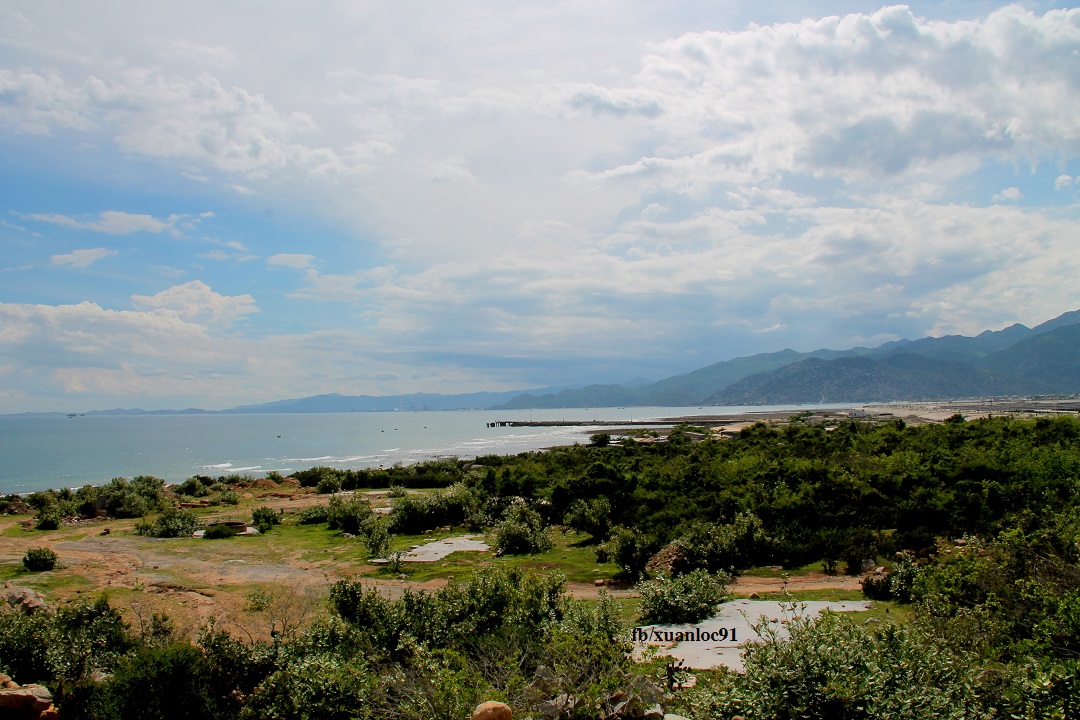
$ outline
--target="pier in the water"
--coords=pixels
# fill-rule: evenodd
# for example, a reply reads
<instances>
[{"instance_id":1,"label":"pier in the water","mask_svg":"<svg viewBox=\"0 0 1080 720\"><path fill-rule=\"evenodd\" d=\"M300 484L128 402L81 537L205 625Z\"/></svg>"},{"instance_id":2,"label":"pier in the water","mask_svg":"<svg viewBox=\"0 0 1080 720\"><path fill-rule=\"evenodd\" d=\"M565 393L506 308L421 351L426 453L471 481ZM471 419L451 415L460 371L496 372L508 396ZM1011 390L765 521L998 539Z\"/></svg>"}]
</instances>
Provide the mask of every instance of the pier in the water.
<instances>
[{"instance_id":1,"label":"pier in the water","mask_svg":"<svg viewBox=\"0 0 1080 720\"><path fill-rule=\"evenodd\" d=\"M561 420L527 421L516 420L488 422L486 426L490 428L499 427L619 427L642 426L670 426L674 424L674 420L668 419L666 420L581 420L569 421Z\"/></svg>"}]
</instances>

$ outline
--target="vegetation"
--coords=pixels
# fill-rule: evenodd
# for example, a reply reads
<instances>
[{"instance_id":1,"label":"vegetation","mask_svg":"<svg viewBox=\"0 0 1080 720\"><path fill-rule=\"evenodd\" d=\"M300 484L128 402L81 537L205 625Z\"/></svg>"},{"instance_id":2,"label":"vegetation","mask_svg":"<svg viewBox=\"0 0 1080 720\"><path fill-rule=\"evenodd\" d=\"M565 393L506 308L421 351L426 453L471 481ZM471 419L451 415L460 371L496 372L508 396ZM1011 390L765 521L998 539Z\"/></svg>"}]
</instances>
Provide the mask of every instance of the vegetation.
<instances>
[{"instance_id":1,"label":"vegetation","mask_svg":"<svg viewBox=\"0 0 1080 720\"><path fill-rule=\"evenodd\" d=\"M281 513L270 508L264 507L257 507L252 512L252 523L259 532L264 534L270 531L273 527L281 522Z\"/></svg>"},{"instance_id":2,"label":"vegetation","mask_svg":"<svg viewBox=\"0 0 1080 720\"><path fill-rule=\"evenodd\" d=\"M47 548L39 547L28 549L23 559L23 564L27 571L48 571L54 569L58 561L58 557L55 552Z\"/></svg>"},{"instance_id":3,"label":"vegetation","mask_svg":"<svg viewBox=\"0 0 1080 720\"><path fill-rule=\"evenodd\" d=\"M316 468L297 475L308 488L335 481L345 490L361 487L436 488L422 493L394 491L389 517L379 518L366 500L334 495L326 506L299 513L295 523L325 523L329 530L358 536L371 556L383 555L424 532L465 525L488 533L505 556L436 592L407 591L393 599L356 580L339 580L330 591L331 617L305 625L294 623L268 643L235 636L209 624L193 640L178 636L163 618L134 633L105 600L28 616L0 611L0 668L21 683L42 681L55 691L65 718L177 717L181 711L208 718L275 717L463 717L482 699L503 699L527 717L629 717L654 703L692 718L1072 717L1080 711L1080 424L1075 418L967 421L959 415L940 425L844 423L832 429L798 420L783 427L754 424L729 441L697 443L695 430L683 427L668 444L600 443L520 455L365 472ZM613 602L573 602L561 578L520 571L554 540L544 556L610 557L626 579L641 580L640 619L645 622L692 622L707 616L722 598L731 574L768 565L859 569L867 559L888 569L864 582L864 593L902 610L869 625L831 614L808 620L793 606L786 623L757 628L766 641L745 650L745 673L700 673L694 689L672 691L661 668L633 661ZM155 536L184 536L198 519L191 511L165 510L139 530ZM37 511L98 502L97 496L60 491L26 498ZM123 483L122 502L151 504L155 482ZM279 533L331 534L291 523ZM252 517L273 527L273 510Z\"/></svg>"},{"instance_id":4,"label":"vegetation","mask_svg":"<svg viewBox=\"0 0 1080 720\"><path fill-rule=\"evenodd\" d=\"M701 568L674 578L661 574L655 579L638 585L641 595L641 617L643 622L656 624L697 623L715 614L718 605L725 599L727 582L730 578L722 574L711 575Z\"/></svg>"},{"instance_id":5,"label":"vegetation","mask_svg":"<svg viewBox=\"0 0 1080 720\"><path fill-rule=\"evenodd\" d=\"M190 537L193 533L201 527L198 517L193 511L188 509L168 508L161 513L153 522L143 521L136 525L135 530L137 534L160 538Z\"/></svg>"}]
</instances>

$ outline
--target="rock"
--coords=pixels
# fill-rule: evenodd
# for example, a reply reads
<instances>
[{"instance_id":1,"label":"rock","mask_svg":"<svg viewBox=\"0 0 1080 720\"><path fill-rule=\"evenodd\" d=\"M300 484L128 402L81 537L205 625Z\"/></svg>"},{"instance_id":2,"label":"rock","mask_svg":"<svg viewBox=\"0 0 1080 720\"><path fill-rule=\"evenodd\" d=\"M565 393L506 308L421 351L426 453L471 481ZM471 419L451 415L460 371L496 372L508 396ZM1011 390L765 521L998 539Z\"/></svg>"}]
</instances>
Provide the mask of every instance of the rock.
<instances>
[{"instance_id":1,"label":"rock","mask_svg":"<svg viewBox=\"0 0 1080 720\"><path fill-rule=\"evenodd\" d=\"M495 701L486 701L476 707L471 716L472 720L512 720L512 712L510 707L504 703Z\"/></svg>"},{"instance_id":2,"label":"rock","mask_svg":"<svg viewBox=\"0 0 1080 720\"><path fill-rule=\"evenodd\" d=\"M689 720L683 716L678 715L670 713L668 713L663 716L663 720Z\"/></svg>"},{"instance_id":3,"label":"rock","mask_svg":"<svg viewBox=\"0 0 1080 720\"><path fill-rule=\"evenodd\" d=\"M661 573L669 575L673 574L673 569L676 564L685 559L685 551L675 542L671 542L652 557L648 562L646 566L646 570L650 575L654 575Z\"/></svg>"},{"instance_id":4,"label":"rock","mask_svg":"<svg viewBox=\"0 0 1080 720\"><path fill-rule=\"evenodd\" d=\"M293 487L300 487L300 481L293 477L292 477L282 479L279 484L281 485Z\"/></svg>"},{"instance_id":5,"label":"rock","mask_svg":"<svg viewBox=\"0 0 1080 720\"><path fill-rule=\"evenodd\" d=\"M759 599L760 595L756 592L751 592L748 597L748 598L752 600L756 600Z\"/></svg>"},{"instance_id":6,"label":"rock","mask_svg":"<svg viewBox=\"0 0 1080 720\"><path fill-rule=\"evenodd\" d=\"M41 713L52 707L52 697L47 688L34 684L13 688L7 688L0 690L0 710L20 712L28 715ZM0 716L8 716L7 712L0 712Z\"/></svg>"},{"instance_id":7,"label":"rock","mask_svg":"<svg viewBox=\"0 0 1080 720\"><path fill-rule=\"evenodd\" d=\"M47 610L48 608L45 602L35 591L25 588L11 588L5 595L5 600L10 606L19 610L28 615Z\"/></svg>"},{"instance_id":8,"label":"rock","mask_svg":"<svg viewBox=\"0 0 1080 720\"><path fill-rule=\"evenodd\" d=\"M644 720L662 720L664 716L662 707L658 704L654 704L654 705L646 709L643 716Z\"/></svg>"},{"instance_id":9,"label":"rock","mask_svg":"<svg viewBox=\"0 0 1080 720\"><path fill-rule=\"evenodd\" d=\"M600 587L604 586L605 582L605 580L601 579L595 579L594 582L594 586L599 587Z\"/></svg>"},{"instance_id":10,"label":"rock","mask_svg":"<svg viewBox=\"0 0 1080 720\"><path fill-rule=\"evenodd\" d=\"M562 717L563 713L570 711L575 707L577 701L566 694L561 694L555 698L540 704L538 707L540 714L545 717L556 718ZM476 719L474 714L474 720Z\"/></svg>"}]
</instances>

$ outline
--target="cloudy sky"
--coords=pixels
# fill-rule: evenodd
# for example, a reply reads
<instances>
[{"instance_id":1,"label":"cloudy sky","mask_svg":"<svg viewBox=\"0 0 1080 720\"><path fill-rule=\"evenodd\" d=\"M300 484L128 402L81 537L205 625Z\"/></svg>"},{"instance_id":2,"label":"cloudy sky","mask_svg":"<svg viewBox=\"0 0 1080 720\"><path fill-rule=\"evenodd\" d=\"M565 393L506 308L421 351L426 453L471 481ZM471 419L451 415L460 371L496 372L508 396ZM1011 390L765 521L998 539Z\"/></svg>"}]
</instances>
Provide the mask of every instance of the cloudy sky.
<instances>
[{"instance_id":1,"label":"cloudy sky","mask_svg":"<svg viewBox=\"0 0 1080 720\"><path fill-rule=\"evenodd\" d=\"M450 393L663 377L754 352L854 345L1038 323L1080 305L1080 11L1055 2L952 0L891 6L862 2L544 0L278 2L267 0L152 2L7 0L0 16L0 412L128 407L223 407L328 392L352 394Z\"/></svg>"}]
</instances>

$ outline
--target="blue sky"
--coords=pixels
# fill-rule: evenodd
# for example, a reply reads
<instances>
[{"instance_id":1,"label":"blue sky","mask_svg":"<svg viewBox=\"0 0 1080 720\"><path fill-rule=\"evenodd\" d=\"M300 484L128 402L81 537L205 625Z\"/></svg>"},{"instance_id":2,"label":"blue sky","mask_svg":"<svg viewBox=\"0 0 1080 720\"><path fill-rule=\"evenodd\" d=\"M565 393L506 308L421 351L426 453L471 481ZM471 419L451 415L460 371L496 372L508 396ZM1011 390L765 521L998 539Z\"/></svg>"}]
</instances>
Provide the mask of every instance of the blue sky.
<instances>
[{"instance_id":1,"label":"blue sky","mask_svg":"<svg viewBox=\"0 0 1080 720\"><path fill-rule=\"evenodd\" d=\"M351 394L450 393L664 377L736 356L789 348L842 347L1040 322L1080 306L1080 12L1059 3L925 2L893 7L864 2L476 2L218 3L14 2L0 13L0 412L128 407L222 407L328 392Z\"/></svg>"}]
</instances>

